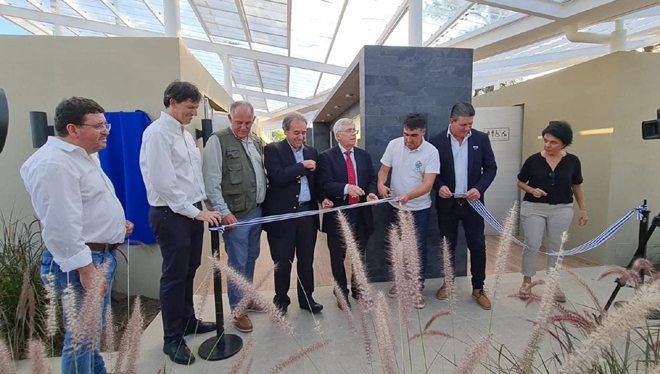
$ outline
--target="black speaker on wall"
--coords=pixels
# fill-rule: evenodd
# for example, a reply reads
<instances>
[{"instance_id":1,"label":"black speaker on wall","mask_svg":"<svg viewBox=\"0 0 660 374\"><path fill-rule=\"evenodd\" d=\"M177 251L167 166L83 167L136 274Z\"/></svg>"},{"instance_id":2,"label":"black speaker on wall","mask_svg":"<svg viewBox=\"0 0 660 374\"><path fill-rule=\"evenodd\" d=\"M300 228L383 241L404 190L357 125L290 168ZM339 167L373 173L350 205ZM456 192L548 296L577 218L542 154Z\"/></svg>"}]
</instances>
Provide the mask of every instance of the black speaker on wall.
<instances>
[{"instance_id":1,"label":"black speaker on wall","mask_svg":"<svg viewBox=\"0 0 660 374\"><path fill-rule=\"evenodd\" d=\"M6 97L5 92L1 87L0 90L0 154L4 147L5 143L8 133L9 121L9 117L8 102Z\"/></svg>"},{"instance_id":2,"label":"black speaker on wall","mask_svg":"<svg viewBox=\"0 0 660 374\"><path fill-rule=\"evenodd\" d=\"M44 112L34 111L29 112L30 116L30 121L32 134L32 138L33 148L39 148L45 144L47 140L48 136L54 136L54 127L48 125L47 118L47 114Z\"/></svg>"}]
</instances>

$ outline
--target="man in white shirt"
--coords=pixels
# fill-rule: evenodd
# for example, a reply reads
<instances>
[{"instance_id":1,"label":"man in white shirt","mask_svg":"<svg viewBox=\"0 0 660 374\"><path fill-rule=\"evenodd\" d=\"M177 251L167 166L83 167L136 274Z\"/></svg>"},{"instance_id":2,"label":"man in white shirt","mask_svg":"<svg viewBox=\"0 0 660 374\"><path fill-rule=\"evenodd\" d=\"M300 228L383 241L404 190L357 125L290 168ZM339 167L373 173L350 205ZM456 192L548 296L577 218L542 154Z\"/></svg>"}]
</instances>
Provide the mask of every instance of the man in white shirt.
<instances>
[{"instance_id":1,"label":"man in white shirt","mask_svg":"<svg viewBox=\"0 0 660 374\"><path fill-rule=\"evenodd\" d=\"M437 149L431 144L425 141L426 125L425 117L419 113L411 113L404 118L403 125L403 137L393 139L388 145L381 159L381 168L378 174L378 193L383 198L388 198L390 193L399 200L391 203L394 208L407 210L412 213L415 221L421 264L420 274L422 290L424 285L427 256L427 237L432 201L430 195L437 175L440 171L440 162ZM419 310L425 306L425 299L422 293L416 306ZM392 287L387 295L393 298L397 297L397 287ZM385 185L390 171L392 172L390 188Z\"/></svg>"},{"instance_id":2,"label":"man in white shirt","mask_svg":"<svg viewBox=\"0 0 660 374\"><path fill-rule=\"evenodd\" d=\"M125 219L124 211L111 182L101 168L98 158L91 155L106 147L110 126L103 115L104 109L93 100L77 97L72 97L61 102L56 109L54 126L57 136L48 138L47 143L31 156L22 166L20 172L37 216L41 222L43 239L46 247L41 265L42 278L47 285L50 281L60 296L68 285L72 291L82 297L88 292L95 278L104 275L95 268L103 265L107 271L103 287L103 311L110 305L110 293L117 265L115 250L133 230L133 224ZM69 326L64 318L66 331L61 364L62 374L106 374L105 364L97 346L92 347L90 341L76 347L72 344L73 326ZM99 320L99 332L104 321Z\"/></svg>"},{"instance_id":3,"label":"man in white shirt","mask_svg":"<svg viewBox=\"0 0 660 374\"><path fill-rule=\"evenodd\" d=\"M202 210L202 202L206 197L201 167L201 154L192 136L185 128L197 114L197 110L202 97L196 86L188 82L175 81L166 88L163 102L166 109L144 132L140 154L140 165L150 206L149 221L160 248L163 260L160 284L160 300L164 331L164 351L174 363L191 364L195 359L183 337L190 334L197 334L215 331L215 323L198 321L193 306L193 282L196 270L200 266L205 222L217 227L221 222L221 213Z\"/></svg>"},{"instance_id":4,"label":"man in white shirt","mask_svg":"<svg viewBox=\"0 0 660 374\"><path fill-rule=\"evenodd\" d=\"M221 212L223 225L254 219L262 216L262 205L266 195L267 181L263 163L263 141L250 130L255 119L253 106L247 101L238 101L231 104L229 118L230 126L213 134L207 141L203 166L204 180L207 193L207 205L210 210ZM235 228L228 228L223 234L229 265L252 282L254 274L255 264L260 252L261 224ZM246 312L243 312L234 324L238 331L246 333L253 331L253 325ZM242 299L242 295L232 282L228 280L228 295L230 306L233 310ZM247 310L260 311L251 301Z\"/></svg>"}]
</instances>

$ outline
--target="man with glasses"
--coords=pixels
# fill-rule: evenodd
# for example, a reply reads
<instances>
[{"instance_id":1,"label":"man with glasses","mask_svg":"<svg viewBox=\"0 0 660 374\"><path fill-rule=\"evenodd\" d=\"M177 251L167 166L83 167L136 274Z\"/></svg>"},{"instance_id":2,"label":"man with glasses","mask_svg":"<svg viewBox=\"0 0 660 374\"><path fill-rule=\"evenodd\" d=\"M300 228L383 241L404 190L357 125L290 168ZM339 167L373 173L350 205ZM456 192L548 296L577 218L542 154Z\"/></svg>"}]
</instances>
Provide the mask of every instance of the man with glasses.
<instances>
[{"instance_id":1,"label":"man with glasses","mask_svg":"<svg viewBox=\"0 0 660 374\"><path fill-rule=\"evenodd\" d=\"M436 180L434 189L438 190L436 205L440 234L449 241L453 263L458 234L458 222L462 221L468 248L470 252L470 261L472 280L472 296L481 308L487 310L491 309L491 303L484 290L486 264L485 227L483 218L469 205L468 201L484 200L484 194L495 178L497 169L494 154L487 134L472 129L475 112L474 107L469 102L461 102L452 107L449 128L436 136L429 141L438 149L441 167L440 174ZM437 292L436 297L441 300L447 299L447 290L444 284Z\"/></svg>"},{"instance_id":2,"label":"man with glasses","mask_svg":"<svg viewBox=\"0 0 660 374\"><path fill-rule=\"evenodd\" d=\"M205 222L217 227L221 220L220 212L202 211L202 202L206 197L201 167L201 154L193 137L185 128L196 115L202 96L197 87L189 82L176 81L168 85L164 93L163 103L166 109L143 133L140 155L140 166L147 192L147 197L150 205L149 222L158 242L163 260L160 284L160 300L164 332L163 352L168 355L173 362L186 365L194 363L195 357L187 346L184 336L216 331L215 323L197 320L193 304L193 283L196 271L200 265Z\"/></svg>"},{"instance_id":3,"label":"man with glasses","mask_svg":"<svg viewBox=\"0 0 660 374\"><path fill-rule=\"evenodd\" d=\"M207 195L207 205L211 210L220 212L222 216L222 224L227 225L262 217L262 204L266 196L267 182L263 162L263 141L250 130L255 119L253 106L244 100L232 103L228 117L232 126L214 133L206 143L203 171ZM255 264L260 252L261 224L235 228L227 228L223 235L229 265L252 282L254 276ZM253 325L245 311L234 324L238 331L246 333L253 331ZM228 280L228 291L230 306L233 310L242 299L242 295L232 282ZM248 310L260 311L251 301Z\"/></svg>"},{"instance_id":4,"label":"man with glasses","mask_svg":"<svg viewBox=\"0 0 660 374\"><path fill-rule=\"evenodd\" d=\"M359 130L351 119L341 118L335 124L333 129L338 145L327 150L320 154L318 160L318 178L319 194L322 198L322 207L326 208L356 204L360 202L377 200L377 178L370 154L363 150L355 147ZM337 220L336 213L324 214L322 229L327 235L327 241L330 254L332 275L344 294L336 297L344 296L349 307L347 280L344 264L346 249ZM346 210L345 214L351 224L360 253L364 256L369 237L374 231L374 225L371 206ZM358 300L360 293L352 276L351 283L352 297Z\"/></svg>"},{"instance_id":5,"label":"man with glasses","mask_svg":"<svg viewBox=\"0 0 660 374\"><path fill-rule=\"evenodd\" d=\"M22 166L20 172L42 227L42 236L46 249L43 255L41 270L43 282L55 288L57 294L62 295L67 287L81 299L90 291L96 277L103 277L103 312L111 303L110 293L117 265L115 248L133 232L133 224L125 219L124 211L120 202L117 198L112 183L103 171L95 154L106 147L110 126L106 121L103 108L93 100L79 97L64 100L56 107L55 126L56 136L49 137L47 143L31 156ZM105 365L97 344L92 347L92 342L81 342L75 348L72 339L75 326L69 326L67 318L63 318L66 332L62 354L61 371L65 374L106 374ZM68 297L63 297L63 311L67 310ZM102 329L103 317L98 322L98 332Z\"/></svg>"}]
</instances>

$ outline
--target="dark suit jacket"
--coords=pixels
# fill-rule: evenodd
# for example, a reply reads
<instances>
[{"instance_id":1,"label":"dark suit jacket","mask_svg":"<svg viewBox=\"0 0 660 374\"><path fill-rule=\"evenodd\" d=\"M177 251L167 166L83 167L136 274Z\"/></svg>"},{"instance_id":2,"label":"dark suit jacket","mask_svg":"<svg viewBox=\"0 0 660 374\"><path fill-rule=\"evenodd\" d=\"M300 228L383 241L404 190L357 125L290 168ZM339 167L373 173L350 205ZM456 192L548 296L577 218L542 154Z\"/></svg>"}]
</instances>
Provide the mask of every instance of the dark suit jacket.
<instances>
[{"instance_id":1,"label":"dark suit jacket","mask_svg":"<svg viewBox=\"0 0 660 374\"><path fill-rule=\"evenodd\" d=\"M344 187L348 182L347 163L338 145L320 153L318 160L318 178L319 200L327 198L333 202L335 207L349 204L348 196L344 197ZM364 190L366 195L361 197L359 202L365 202L368 194L373 193L377 195L377 176L373 166L370 154L364 150L354 147L353 149L357 172L357 178L358 186ZM368 233L372 234L374 230L373 215L370 207L363 207L345 211L356 225L363 224ZM322 232L339 236L339 229L336 219L336 213L324 214Z\"/></svg>"},{"instance_id":2,"label":"dark suit jacket","mask_svg":"<svg viewBox=\"0 0 660 374\"><path fill-rule=\"evenodd\" d=\"M298 212L298 198L301 187L301 177L307 176L310 192L312 209L318 210L315 183L316 185L316 172L312 172L305 168L302 163L296 162L293 152L289 144L286 140L267 144L264 149L264 163L268 178L268 188L263 207L264 216ZM264 224L263 229L269 233L275 233L285 236L292 221L286 220ZM303 144L303 151L304 159L318 161L318 152L312 147ZM315 216L316 227L319 227L318 216Z\"/></svg>"},{"instance_id":3,"label":"dark suit jacket","mask_svg":"<svg viewBox=\"0 0 660 374\"><path fill-rule=\"evenodd\" d=\"M482 203L484 200L484 194L493 181L496 175L497 167L488 135L472 128L471 135L468 139L468 189L475 188L480 192ZM438 149L441 165L440 173L436 179L434 186L437 195L437 190L445 184L453 193L456 186L455 179L454 162L451 144L451 140L447 135L449 128L434 137L429 141ZM444 199L436 197L436 207L439 213L445 213L450 211L452 206L452 199Z\"/></svg>"}]
</instances>

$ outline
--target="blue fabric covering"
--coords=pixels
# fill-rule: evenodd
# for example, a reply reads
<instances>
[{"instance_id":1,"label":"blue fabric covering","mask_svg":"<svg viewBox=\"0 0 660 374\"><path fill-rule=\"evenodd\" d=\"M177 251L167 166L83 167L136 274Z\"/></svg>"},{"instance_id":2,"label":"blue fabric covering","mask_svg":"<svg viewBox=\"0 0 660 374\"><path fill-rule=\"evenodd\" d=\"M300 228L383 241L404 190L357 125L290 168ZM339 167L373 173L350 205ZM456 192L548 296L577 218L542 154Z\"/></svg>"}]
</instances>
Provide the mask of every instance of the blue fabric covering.
<instances>
[{"instance_id":1,"label":"blue fabric covering","mask_svg":"<svg viewBox=\"0 0 660 374\"><path fill-rule=\"evenodd\" d=\"M139 166L139 156L143 132L152 121L146 113L141 111L134 112L105 112L106 119L112 126L107 144L107 148L99 152L99 158L103 169L113 183L117 195L126 213L127 219L134 223L135 227L133 232L129 239L147 244L157 243L155 237L149 226L149 206L146 194L146 190Z\"/></svg>"}]
</instances>

